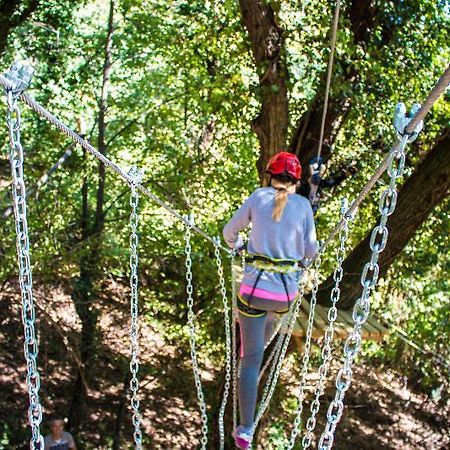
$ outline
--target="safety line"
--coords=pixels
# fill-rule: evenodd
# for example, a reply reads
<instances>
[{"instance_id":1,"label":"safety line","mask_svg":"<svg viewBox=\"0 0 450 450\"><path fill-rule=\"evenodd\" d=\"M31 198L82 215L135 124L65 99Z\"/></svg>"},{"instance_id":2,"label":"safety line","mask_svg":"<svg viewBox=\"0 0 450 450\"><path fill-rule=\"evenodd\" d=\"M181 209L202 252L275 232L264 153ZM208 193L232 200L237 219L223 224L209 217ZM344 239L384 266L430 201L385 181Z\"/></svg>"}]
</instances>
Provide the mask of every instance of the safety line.
<instances>
[{"instance_id":1,"label":"safety line","mask_svg":"<svg viewBox=\"0 0 450 450\"><path fill-rule=\"evenodd\" d=\"M331 84L331 79L332 75L334 58L336 43L338 26L340 9L340 0L337 0L336 3L333 21L331 42L330 47L330 52L328 64L326 84L321 124L319 142L317 152L317 164L321 155L324 133L324 131L327 113L329 100L329 95Z\"/></svg>"},{"instance_id":2,"label":"safety line","mask_svg":"<svg viewBox=\"0 0 450 450\"><path fill-rule=\"evenodd\" d=\"M385 319L378 319L387 323L387 325L394 330L396 334L399 338L410 346L418 351L424 355L428 355L432 357L433 360L444 368L450 371L450 362L439 356L434 352L430 350L427 350L421 347L409 337L407 333L401 328L392 322Z\"/></svg>"}]
</instances>

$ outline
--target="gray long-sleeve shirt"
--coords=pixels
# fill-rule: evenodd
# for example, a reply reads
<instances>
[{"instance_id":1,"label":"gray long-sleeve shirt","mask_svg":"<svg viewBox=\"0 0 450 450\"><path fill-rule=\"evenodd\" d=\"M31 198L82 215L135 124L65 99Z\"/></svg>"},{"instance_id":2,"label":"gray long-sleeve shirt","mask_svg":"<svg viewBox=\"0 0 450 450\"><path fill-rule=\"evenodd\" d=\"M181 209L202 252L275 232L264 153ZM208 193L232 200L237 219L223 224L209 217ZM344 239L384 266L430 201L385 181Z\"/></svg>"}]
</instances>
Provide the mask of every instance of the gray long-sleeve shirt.
<instances>
[{"instance_id":1,"label":"gray long-sleeve shirt","mask_svg":"<svg viewBox=\"0 0 450 450\"><path fill-rule=\"evenodd\" d=\"M240 239L239 232L251 223L251 229L248 244L248 253L265 255L271 258L301 261L306 258L310 259L316 254L317 248L316 234L312 209L309 201L305 198L296 194L289 194L287 202L280 221L276 222L272 217L276 190L270 187L256 189L249 197L224 228L223 233L225 240L232 249ZM264 272L261 276L257 287L271 292L284 294L285 290L279 273ZM243 283L253 286L259 271L252 266L246 265ZM296 292L298 283L299 273L290 273L285 276L289 293Z\"/></svg>"}]
</instances>

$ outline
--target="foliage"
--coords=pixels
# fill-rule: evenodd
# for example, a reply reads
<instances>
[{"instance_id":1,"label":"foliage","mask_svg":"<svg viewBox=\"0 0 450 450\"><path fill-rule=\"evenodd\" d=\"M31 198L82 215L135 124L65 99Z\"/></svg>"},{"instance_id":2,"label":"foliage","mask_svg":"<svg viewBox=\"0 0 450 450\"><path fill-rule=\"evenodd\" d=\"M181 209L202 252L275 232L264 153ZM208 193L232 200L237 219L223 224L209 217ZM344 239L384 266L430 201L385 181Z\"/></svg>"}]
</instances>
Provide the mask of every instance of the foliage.
<instances>
[{"instance_id":1,"label":"foliage","mask_svg":"<svg viewBox=\"0 0 450 450\"><path fill-rule=\"evenodd\" d=\"M107 156L126 168L134 164L146 169L145 184L183 213L192 212L198 224L212 235L218 235L227 219L258 182L255 164L259 152L250 124L258 111L260 96L258 81L237 2L138 0L118 0L114 17L113 62L107 114ZM449 14L444 2L411 0L400 2L376 2L378 23L367 44L355 43L345 10L340 21L333 93L348 99L353 106L340 129L329 171L334 172L355 162L358 169L356 176L344 182L335 192L326 195L317 219L320 236L324 238L337 219L341 195L353 199L383 156L393 138L390 113L399 99L409 103L423 99L449 58L448 34ZM84 121L87 135L95 144L108 4L97 0L71 2L64 0L44 0L32 18L15 28L8 38L7 50L0 62L2 72L17 58L30 58L37 70L29 93L75 129L80 118ZM377 313L401 324L409 336L450 360L448 315L449 225L448 209L443 205L425 224L388 276L389 284L404 293L394 305L387 295L377 297ZM51 283L57 280L70 286L78 274L80 257L90 251L91 243L80 236L81 184L85 177L91 189L97 182L97 162L77 147L67 163L29 199L29 222L31 233L33 270L37 283ZM141 201L140 277L147 320L166 333L169 340L186 342L184 295L183 228L164 210L143 197ZM289 76L291 129L315 95L325 68L326 44L330 21L330 2L315 0L307 2L276 2L281 25L284 29ZM97 289L110 277L128 283L129 195L127 186L111 172L107 172L106 221L98 267L105 279L99 281ZM205 350L203 358L221 362L223 352L219 297L212 247L198 236L194 238L194 273L196 309L201 320L200 343ZM25 150L27 184L32 186L70 145L65 137L23 106L23 139ZM374 356L391 362L399 371L409 374L429 392L449 381L421 354L407 352L400 367L392 360L401 342L393 336ZM447 98L439 102L427 121L425 133L413 147L407 167L408 175L449 123L450 104ZM14 228L12 217L0 222L0 282L16 275ZM359 212L352 231L351 244L356 244L366 233L377 214L374 200L379 192L380 185ZM8 164L5 157L0 163L0 210L10 205ZM352 81L338 82L349 69L358 74ZM5 127L0 130L3 155L8 145ZM334 259L331 253L325 257L325 270L330 273ZM90 201L94 201L95 189L89 190ZM274 427L273 434L275 446L278 432Z\"/></svg>"}]
</instances>

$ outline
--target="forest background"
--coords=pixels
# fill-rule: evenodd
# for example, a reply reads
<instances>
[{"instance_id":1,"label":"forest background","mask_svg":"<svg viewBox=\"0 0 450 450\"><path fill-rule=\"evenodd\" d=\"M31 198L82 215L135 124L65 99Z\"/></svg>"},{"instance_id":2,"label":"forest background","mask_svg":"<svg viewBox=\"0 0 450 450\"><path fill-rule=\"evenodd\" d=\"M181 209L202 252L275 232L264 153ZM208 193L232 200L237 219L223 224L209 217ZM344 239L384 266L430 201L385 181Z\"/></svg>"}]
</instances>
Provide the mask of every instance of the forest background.
<instances>
[{"instance_id":1,"label":"forest background","mask_svg":"<svg viewBox=\"0 0 450 450\"><path fill-rule=\"evenodd\" d=\"M334 1L205 1L121 0L103 1L33 0L1 0L0 5L0 69L3 73L17 59L28 59L35 68L30 94L88 139L103 153L126 168L134 164L145 169L144 184L184 214L193 213L198 224L212 235L219 235L224 224L249 193L260 184L268 158L281 148L297 153L304 167L317 151ZM38 360L43 379L42 398L47 419L54 411L66 416L82 448L128 448L131 425L126 410L128 367L129 189L120 179L24 106L22 110L26 181L29 189L29 222L41 352ZM380 344L366 342L360 362L370 375L376 371L392 374L391 380L421 398L438 437L425 448L445 448L449 434L449 368L435 360L450 361L449 286L450 100L447 92L426 119L424 131L408 148L407 165L397 208L390 220L389 243L381 259L383 280L374 296L373 315L399 328L426 353L410 347L393 330ZM355 0L342 3L324 146L327 176L337 181L332 189L324 190L316 220L319 237L324 239L338 218L342 196L352 201L395 140L392 119L395 104L402 100L408 105L423 100L449 62L450 9L447 1L415 0L396 1ZM144 427L148 448L165 448L167 435L174 448L197 448L190 435L199 435L198 418L190 372L185 297L183 227L156 204L142 198L140 209L140 267L143 361L141 372L144 388ZM2 407L0 446L19 448L27 443L26 405L13 214L11 208L8 138L5 121L0 133L3 152L0 161L0 242ZM201 358L211 416L216 412L224 348L220 300L212 245L198 237L194 238L195 307ZM340 305L348 310L356 297L361 266L368 258L367 236L378 218L377 199L385 183L382 179L360 209L352 226ZM294 406L290 387L297 377L300 355L292 349L276 399L276 405L264 422L267 431L261 433L262 448L281 448ZM351 431L361 448L371 448L364 436L382 433L384 448L423 448L396 444L376 414L366 418L368 430ZM331 247L324 259L318 301L327 305L334 254ZM62 155L64 161L47 179L37 182ZM357 380L351 389L365 391Z\"/></svg>"}]
</instances>

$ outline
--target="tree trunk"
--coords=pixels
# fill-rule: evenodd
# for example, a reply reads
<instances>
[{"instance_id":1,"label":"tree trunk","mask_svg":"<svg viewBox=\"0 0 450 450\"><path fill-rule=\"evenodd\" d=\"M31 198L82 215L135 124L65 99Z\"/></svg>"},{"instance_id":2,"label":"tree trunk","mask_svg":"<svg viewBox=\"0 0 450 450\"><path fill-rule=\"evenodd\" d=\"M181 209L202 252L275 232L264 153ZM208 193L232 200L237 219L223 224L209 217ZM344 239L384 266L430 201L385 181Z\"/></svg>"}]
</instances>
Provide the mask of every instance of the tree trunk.
<instances>
[{"instance_id":1,"label":"tree trunk","mask_svg":"<svg viewBox=\"0 0 450 450\"><path fill-rule=\"evenodd\" d=\"M0 0L0 55L2 55L5 51L9 34L11 30L25 22L33 13L39 5L39 0L30 0L26 1L18 0Z\"/></svg>"},{"instance_id":2,"label":"tree trunk","mask_svg":"<svg viewBox=\"0 0 450 450\"><path fill-rule=\"evenodd\" d=\"M337 135L337 132L345 119L351 106L351 94L341 91L340 86L357 85L359 75L354 65L337 60L335 64L340 66L341 78L332 84L324 130L324 145L322 149L322 155L326 161L330 155L329 148L333 143ZM297 155L303 165L307 165L311 158L316 154L320 135L320 128L322 117L326 75L324 72L318 90L308 109L300 118L296 126L290 141L289 150ZM355 45L365 48L373 38L372 30L376 27L380 27L382 31L382 38L372 48L377 51L391 42L394 29L388 22L380 23L379 11L372 0L351 0L348 10L348 17L353 35L353 41Z\"/></svg>"},{"instance_id":3,"label":"tree trunk","mask_svg":"<svg viewBox=\"0 0 450 450\"><path fill-rule=\"evenodd\" d=\"M388 221L389 236L386 248L379 256L380 275L384 275L389 267L401 253L412 237L427 219L434 208L450 195L450 134L447 130L445 137L438 141L399 191L396 209ZM363 267L370 259L371 252L369 247L370 233L363 239L343 262L344 276L341 285L341 292L340 307L344 309L350 308L361 293L360 277ZM319 287L318 302L325 305L329 304L330 292L333 285L332 277L330 277Z\"/></svg>"},{"instance_id":4,"label":"tree trunk","mask_svg":"<svg viewBox=\"0 0 450 450\"><path fill-rule=\"evenodd\" d=\"M123 390L118 403L116 419L114 427L113 437L112 450L120 450L122 447L122 431L123 423L125 415L127 408L128 392L130 380L131 375L127 365L125 367L125 376L123 386Z\"/></svg>"},{"instance_id":5,"label":"tree trunk","mask_svg":"<svg viewBox=\"0 0 450 450\"><path fill-rule=\"evenodd\" d=\"M267 163L271 156L286 148L287 131L289 122L287 88L286 84L287 72L283 52L283 30L278 26L274 11L269 2L258 0L240 0L240 5L243 22L247 30L256 64L259 77L261 104L260 114L253 120L252 127L259 140L260 146L260 156L257 165L261 181L263 181Z\"/></svg>"},{"instance_id":6,"label":"tree trunk","mask_svg":"<svg viewBox=\"0 0 450 450\"><path fill-rule=\"evenodd\" d=\"M90 376L96 353L97 341L97 321L99 313L95 305L97 297L95 290L95 284L101 274L98 266L100 258L101 240L104 224L104 196L106 176L104 164L99 162L95 215L91 227L89 223L88 184L87 179L83 178L82 191L82 210L80 222L81 240L90 243L89 249L80 258L79 266L80 274L74 285L72 296L77 313L81 321L81 338L80 343L81 365L78 370L69 415L69 428L74 431L78 430L84 418L86 408L88 392L88 385L91 380ZM114 0L111 0L108 21L108 29L105 47L102 88L99 103L98 128L98 150L104 154L106 150L106 143L105 136L107 124L105 119L111 66L111 56L114 8Z\"/></svg>"}]
</instances>

